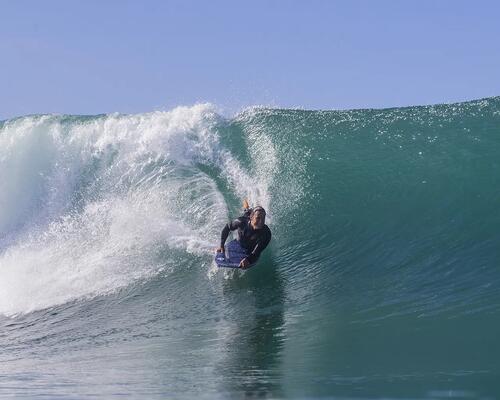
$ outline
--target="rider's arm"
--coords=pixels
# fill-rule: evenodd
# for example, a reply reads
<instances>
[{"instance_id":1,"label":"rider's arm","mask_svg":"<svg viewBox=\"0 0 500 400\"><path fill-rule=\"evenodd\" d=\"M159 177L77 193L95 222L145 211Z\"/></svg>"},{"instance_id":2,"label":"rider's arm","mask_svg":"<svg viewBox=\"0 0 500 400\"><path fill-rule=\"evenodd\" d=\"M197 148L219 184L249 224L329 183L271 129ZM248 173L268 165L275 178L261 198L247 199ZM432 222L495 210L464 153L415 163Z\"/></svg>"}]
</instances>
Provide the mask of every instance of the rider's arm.
<instances>
[{"instance_id":1,"label":"rider's arm","mask_svg":"<svg viewBox=\"0 0 500 400\"><path fill-rule=\"evenodd\" d=\"M239 220L239 219L235 219L237 220L232 221L225 225L221 233L221 238L220 247L223 248L226 241L229 235L229 232L238 229L241 225L242 221Z\"/></svg>"}]
</instances>

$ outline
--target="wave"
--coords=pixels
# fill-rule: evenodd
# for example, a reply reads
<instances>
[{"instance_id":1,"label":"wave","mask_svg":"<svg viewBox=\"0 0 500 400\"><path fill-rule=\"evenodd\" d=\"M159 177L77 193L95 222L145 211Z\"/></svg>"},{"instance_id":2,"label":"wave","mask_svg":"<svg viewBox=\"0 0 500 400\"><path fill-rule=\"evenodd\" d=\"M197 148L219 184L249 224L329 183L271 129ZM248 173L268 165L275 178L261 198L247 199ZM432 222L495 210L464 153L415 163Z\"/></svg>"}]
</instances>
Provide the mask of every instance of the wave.
<instances>
[{"instance_id":1,"label":"wave","mask_svg":"<svg viewBox=\"0 0 500 400\"><path fill-rule=\"evenodd\" d=\"M211 252L228 217L237 215L241 198L268 208L273 231L272 260L286 275L293 303L328 305L335 294L354 304L357 324L402 315L460 314L498 309L498 222L496 208L500 194L498 187L500 101L498 97L468 103L380 110L318 111L250 108L232 118L223 118L210 103L139 115L60 116L48 115L20 117L0 123L0 314L14 315L112 293L126 286L193 263L204 270L211 267ZM347 297L356 290L368 295Z\"/></svg>"}]
</instances>

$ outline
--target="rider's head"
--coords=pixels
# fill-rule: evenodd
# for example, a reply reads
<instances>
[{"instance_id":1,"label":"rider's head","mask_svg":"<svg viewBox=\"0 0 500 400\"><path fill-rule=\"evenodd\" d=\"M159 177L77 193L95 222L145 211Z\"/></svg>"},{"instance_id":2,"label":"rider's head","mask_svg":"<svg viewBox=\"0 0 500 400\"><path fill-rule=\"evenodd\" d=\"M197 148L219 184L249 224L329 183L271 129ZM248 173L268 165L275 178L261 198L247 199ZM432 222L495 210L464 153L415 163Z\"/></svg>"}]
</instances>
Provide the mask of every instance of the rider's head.
<instances>
[{"instance_id":1,"label":"rider's head","mask_svg":"<svg viewBox=\"0 0 500 400\"><path fill-rule=\"evenodd\" d=\"M251 224L254 229L259 229L263 228L265 222L266 212L264 208L260 206L257 206L252 209L252 211L250 215L250 222Z\"/></svg>"}]
</instances>

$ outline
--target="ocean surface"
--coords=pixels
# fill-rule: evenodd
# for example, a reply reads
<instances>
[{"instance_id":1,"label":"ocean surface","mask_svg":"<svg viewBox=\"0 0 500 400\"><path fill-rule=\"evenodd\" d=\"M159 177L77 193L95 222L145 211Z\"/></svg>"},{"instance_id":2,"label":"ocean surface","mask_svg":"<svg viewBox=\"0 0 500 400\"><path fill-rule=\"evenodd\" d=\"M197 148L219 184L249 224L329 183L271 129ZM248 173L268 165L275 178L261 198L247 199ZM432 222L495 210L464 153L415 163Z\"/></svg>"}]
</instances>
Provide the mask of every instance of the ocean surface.
<instances>
[{"instance_id":1,"label":"ocean surface","mask_svg":"<svg viewBox=\"0 0 500 400\"><path fill-rule=\"evenodd\" d=\"M500 399L500 96L466 103L376 110L316 111L252 107L232 117L220 115L210 103L135 115L30 115L0 122L0 398L81 399L137 398L216 399L291 398L324 399ZM242 199L266 207L273 240L256 266L247 271L217 270L212 258L225 222L240 215Z\"/></svg>"}]
</instances>

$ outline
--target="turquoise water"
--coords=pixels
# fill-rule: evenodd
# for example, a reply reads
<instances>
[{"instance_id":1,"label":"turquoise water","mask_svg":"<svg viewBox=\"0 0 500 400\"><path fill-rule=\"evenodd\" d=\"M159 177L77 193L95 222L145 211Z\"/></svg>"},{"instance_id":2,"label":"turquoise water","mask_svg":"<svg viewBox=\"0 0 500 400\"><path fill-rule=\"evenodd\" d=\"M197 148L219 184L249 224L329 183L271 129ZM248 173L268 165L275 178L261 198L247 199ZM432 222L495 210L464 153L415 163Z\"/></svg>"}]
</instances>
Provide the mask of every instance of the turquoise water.
<instances>
[{"instance_id":1,"label":"turquoise water","mask_svg":"<svg viewBox=\"0 0 500 400\"><path fill-rule=\"evenodd\" d=\"M493 399L500 398L500 213L500 97L466 103L378 110L320 111L250 108L231 118L222 116L209 104L136 115L60 116L28 116L0 122L0 397L117 398L377 398L412 399L472 398ZM219 270L212 263L212 252L227 219L238 215L243 197L267 208L273 240L256 267L246 272Z\"/></svg>"}]
</instances>

